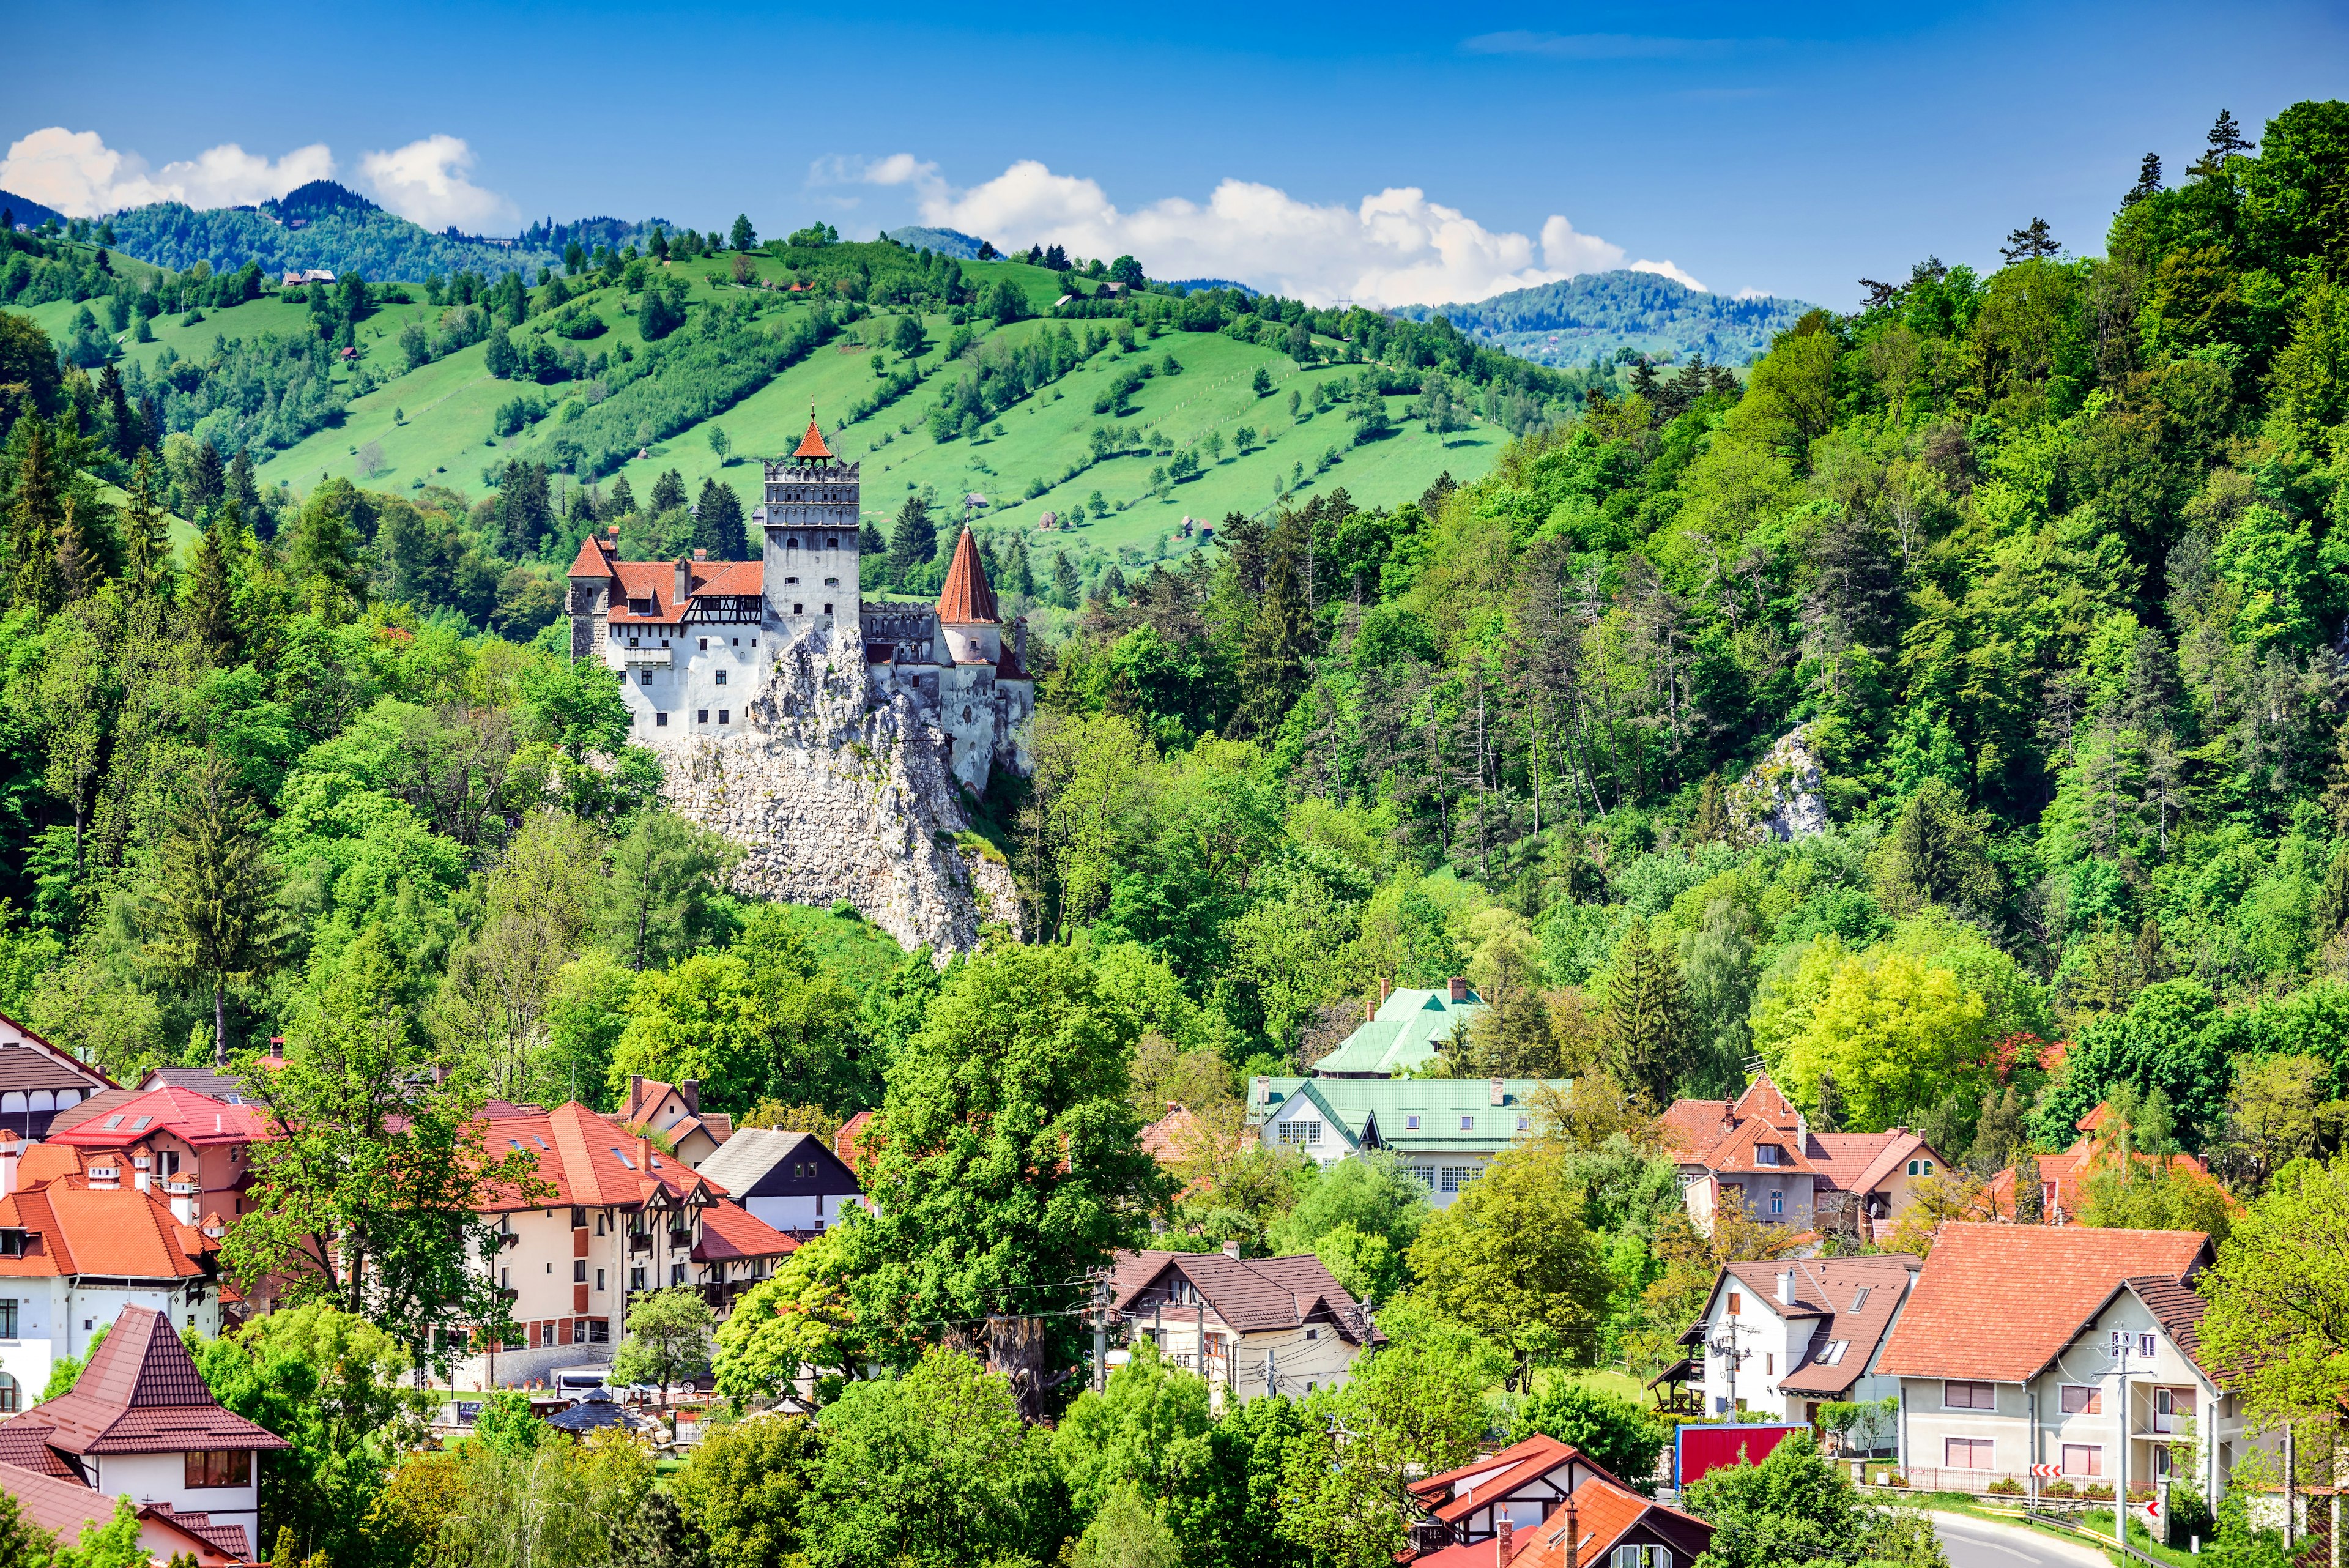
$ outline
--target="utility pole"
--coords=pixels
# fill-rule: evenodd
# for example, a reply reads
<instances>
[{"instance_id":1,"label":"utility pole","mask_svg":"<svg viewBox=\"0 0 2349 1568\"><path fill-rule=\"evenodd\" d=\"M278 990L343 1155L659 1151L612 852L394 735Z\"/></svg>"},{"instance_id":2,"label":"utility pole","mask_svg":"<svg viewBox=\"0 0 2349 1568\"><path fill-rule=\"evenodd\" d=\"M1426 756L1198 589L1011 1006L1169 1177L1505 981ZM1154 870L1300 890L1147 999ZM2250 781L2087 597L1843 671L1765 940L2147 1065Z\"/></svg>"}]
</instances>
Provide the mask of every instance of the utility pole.
<instances>
[{"instance_id":1,"label":"utility pole","mask_svg":"<svg viewBox=\"0 0 2349 1568\"><path fill-rule=\"evenodd\" d=\"M2113 1331L2113 1347L2117 1391L2118 1455L2114 1490L2116 1542L2126 1555L2128 1549L2127 1529L2130 1429L2128 1361L2130 1336L2126 1331Z\"/></svg>"},{"instance_id":2,"label":"utility pole","mask_svg":"<svg viewBox=\"0 0 2349 1568\"><path fill-rule=\"evenodd\" d=\"M1095 1369L1094 1386L1096 1392L1105 1391L1106 1362L1110 1293L1107 1281L1105 1277L1096 1282L1093 1302L1095 1312L1094 1355Z\"/></svg>"}]
</instances>

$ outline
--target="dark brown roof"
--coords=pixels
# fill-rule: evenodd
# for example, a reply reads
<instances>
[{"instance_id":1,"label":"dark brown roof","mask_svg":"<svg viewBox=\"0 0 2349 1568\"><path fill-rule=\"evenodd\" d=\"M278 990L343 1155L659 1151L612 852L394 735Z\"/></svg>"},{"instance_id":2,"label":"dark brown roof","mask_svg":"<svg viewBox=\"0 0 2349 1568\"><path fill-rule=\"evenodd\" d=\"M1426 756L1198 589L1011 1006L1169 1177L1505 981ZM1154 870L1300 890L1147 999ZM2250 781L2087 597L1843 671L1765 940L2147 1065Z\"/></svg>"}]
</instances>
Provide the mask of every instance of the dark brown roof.
<instances>
[{"instance_id":1,"label":"dark brown roof","mask_svg":"<svg viewBox=\"0 0 2349 1568\"><path fill-rule=\"evenodd\" d=\"M96 1090L104 1081L94 1072L78 1067L54 1054L21 1045L0 1044L0 1089L27 1092L43 1089Z\"/></svg>"},{"instance_id":2,"label":"dark brown roof","mask_svg":"<svg viewBox=\"0 0 2349 1568\"><path fill-rule=\"evenodd\" d=\"M1184 1276L1222 1322L1241 1334L1300 1326L1309 1320L1331 1322L1348 1342L1362 1343L1359 1305L1315 1255L1242 1260L1220 1252L1201 1254L1161 1251L1118 1252L1109 1284L1113 1305L1125 1311L1141 1294L1173 1272ZM1373 1344L1384 1337L1371 1330Z\"/></svg>"},{"instance_id":3,"label":"dark brown roof","mask_svg":"<svg viewBox=\"0 0 2349 1568\"><path fill-rule=\"evenodd\" d=\"M225 1410L214 1401L183 1344L159 1312L127 1306L67 1394L36 1407L34 1423L50 1429L43 1440L52 1448L72 1454L146 1453L206 1449L274 1450L289 1446L253 1422ZM20 1417L0 1426L0 1431L26 1418Z\"/></svg>"},{"instance_id":4,"label":"dark brown roof","mask_svg":"<svg viewBox=\"0 0 2349 1568\"><path fill-rule=\"evenodd\" d=\"M2191 1362L2207 1372L2211 1370L2202 1359L2198 1329L2209 1303L2192 1285L2182 1280L2156 1275L2130 1279L2125 1282L2136 1293L2160 1324L2165 1334Z\"/></svg>"},{"instance_id":5,"label":"dark brown roof","mask_svg":"<svg viewBox=\"0 0 2349 1568\"><path fill-rule=\"evenodd\" d=\"M77 1477L59 1478L52 1472L0 1461L0 1485L16 1502L23 1514L33 1525L59 1538L66 1545L78 1542L87 1528L110 1521L116 1508L116 1497L84 1485ZM218 1563L223 1559L246 1560L250 1551L241 1526L211 1526L207 1516L178 1514L165 1505L149 1504L137 1509L141 1519L153 1519L189 1541L200 1563Z\"/></svg>"},{"instance_id":6,"label":"dark brown roof","mask_svg":"<svg viewBox=\"0 0 2349 1568\"><path fill-rule=\"evenodd\" d=\"M80 1484L79 1474L49 1447L47 1440L50 1428L36 1422L0 1424L0 1467L16 1467Z\"/></svg>"},{"instance_id":7,"label":"dark brown roof","mask_svg":"<svg viewBox=\"0 0 2349 1568\"><path fill-rule=\"evenodd\" d=\"M119 1109L142 1096L145 1091L137 1088L110 1087L92 1095L76 1106L58 1112L51 1123L48 1136L52 1137L68 1131L88 1120Z\"/></svg>"},{"instance_id":8,"label":"dark brown roof","mask_svg":"<svg viewBox=\"0 0 2349 1568\"><path fill-rule=\"evenodd\" d=\"M984 571L971 529L966 524L957 541L949 570L936 609L941 624L964 625L996 623L999 618L997 599Z\"/></svg>"},{"instance_id":9,"label":"dark brown roof","mask_svg":"<svg viewBox=\"0 0 2349 1568\"><path fill-rule=\"evenodd\" d=\"M2210 1255L2209 1238L2199 1232L1951 1222L1944 1226L1879 1362L1878 1371L1890 1375L1966 1378L2019 1383L2036 1376L2079 1334L2123 1282L2154 1274L2181 1282Z\"/></svg>"},{"instance_id":10,"label":"dark brown roof","mask_svg":"<svg viewBox=\"0 0 2349 1568\"><path fill-rule=\"evenodd\" d=\"M1795 1259L1729 1264L1724 1272L1743 1283L1764 1308L1787 1318L1809 1319L1813 1332L1791 1337L1796 1359L1778 1386L1784 1392L1821 1396L1838 1394L1849 1388L1867 1368L1900 1303L1912 1272L1922 1266L1922 1260L1908 1254L1879 1254L1843 1259ZM1777 1301L1777 1277L1789 1270L1795 1274L1795 1303L1787 1305ZM1847 1347L1832 1366L1816 1359L1837 1341Z\"/></svg>"}]
</instances>

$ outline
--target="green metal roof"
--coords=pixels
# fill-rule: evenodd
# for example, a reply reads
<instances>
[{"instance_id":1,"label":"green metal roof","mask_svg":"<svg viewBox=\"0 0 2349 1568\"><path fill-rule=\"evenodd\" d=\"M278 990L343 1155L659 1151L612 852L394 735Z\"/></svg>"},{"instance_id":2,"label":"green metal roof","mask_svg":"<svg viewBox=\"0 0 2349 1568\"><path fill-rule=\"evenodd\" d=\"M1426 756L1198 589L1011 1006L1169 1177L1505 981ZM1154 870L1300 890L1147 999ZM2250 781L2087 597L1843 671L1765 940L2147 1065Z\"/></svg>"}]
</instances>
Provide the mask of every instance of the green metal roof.
<instances>
[{"instance_id":1,"label":"green metal roof","mask_svg":"<svg viewBox=\"0 0 2349 1568\"><path fill-rule=\"evenodd\" d=\"M1416 1070L1439 1055L1441 1044L1458 1023L1482 1011L1484 1004L1472 990L1464 1002L1453 1002L1448 990L1400 990L1391 994L1373 1014L1333 1052L1312 1064L1314 1075L1401 1075Z\"/></svg>"},{"instance_id":2,"label":"green metal roof","mask_svg":"<svg viewBox=\"0 0 2349 1568\"><path fill-rule=\"evenodd\" d=\"M1493 1104L1493 1080L1433 1078L1260 1078L1253 1081L1248 1116L1251 1125L1260 1126L1298 1097L1317 1107L1332 1128L1354 1147L1371 1142L1403 1152L1490 1148L1525 1135L1516 1127L1519 1116L1530 1116L1533 1097L1543 1087L1567 1088L1569 1080L1501 1080L1501 1104ZM1464 1115L1475 1125L1464 1130L1460 1124Z\"/></svg>"}]
</instances>

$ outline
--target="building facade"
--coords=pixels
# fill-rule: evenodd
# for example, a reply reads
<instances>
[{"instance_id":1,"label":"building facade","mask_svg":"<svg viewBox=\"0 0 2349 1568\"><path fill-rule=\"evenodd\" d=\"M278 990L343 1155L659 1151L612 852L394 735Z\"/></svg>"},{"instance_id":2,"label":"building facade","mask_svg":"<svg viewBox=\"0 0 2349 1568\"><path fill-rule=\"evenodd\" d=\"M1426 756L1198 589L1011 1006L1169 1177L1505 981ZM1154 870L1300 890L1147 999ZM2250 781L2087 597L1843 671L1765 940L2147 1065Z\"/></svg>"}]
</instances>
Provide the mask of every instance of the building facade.
<instances>
[{"instance_id":1,"label":"building facade","mask_svg":"<svg viewBox=\"0 0 2349 1568\"><path fill-rule=\"evenodd\" d=\"M1834 1231L1864 1241L1874 1241L1909 1199L1911 1183L1937 1173L1944 1165L1937 1152L1903 1127L1868 1134L1816 1133L1765 1074L1759 1074L1734 1100L1677 1099L1662 1117L1687 1210L1699 1228L1710 1231L1714 1214L1725 1205L1739 1206L1753 1219L1801 1231Z\"/></svg>"},{"instance_id":2,"label":"building facade","mask_svg":"<svg viewBox=\"0 0 2349 1568\"><path fill-rule=\"evenodd\" d=\"M1431 1204L1446 1208L1505 1149L1533 1134L1538 1122L1535 1098L1545 1087L1564 1091L1569 1081L1377 1077L1293 1078L1253 1078L1247 1123L1268 1150L1295 1150L1328 1168L1342 1159L1390 1151L1425 1185Z\"/></svg>"},{"instance_id":3,"label":"building facade","mask_svg":"<svg viewBox=\"0 0 2349 1568\"><path fill-rule=\"evenodd\" d=\"M619 560L616 530L585 541L569 572L573 659L598 658L620 675L636 741L657 747L738 734L752 725L766 678L789 648L804 642L863 671L870 701L885 703L901 696L949 741L953 774L978 793L998 764L1027 772L1027 722L1034 708L1033 684L1020 659L1021 628L1006 645L995 597L968 528L959 536L944 590L935 606L890 602L865 606L860 588L861 465L834 457L813 420L792 457L763 464L763 498L750 514L764 544L757 562Z\"/></svg>"},{"instance_id":4,"label":"building facade","mask_svg":"<svg viewBox=\"0 0 2349 1568\"><path fill-rule=\"evenodd\" d=\"M1313 1255L1242 1260L1231 1251L1206 1254L1147 1251L1116 1253L1108 1284L1110 1303L1134 1338L1150 1340L1167 1361L1206 1378L1218 1407L1226 1398L1243 1400L1269 1392L1300 1396L1346 1383L1360 1355L1382 1340L1369 1314Z\"/></svg>"},{"instance_id":5,"label":"building facade","mask_svg":"<svg viewBox=\"0 0 2349 1568\"><path fill-rule=\"evenodd\" d=\"M1816 1423L1821 1402L1875 1400L1898 1393L1898 1382L1878 1371L1878 1363L1890 1328L1897 1321L1923 1260L1906 1254L1878 1254L1839 1259L1790 1259L1730 1264L1719 1275L1702 1318L1682 1338L1701 1368L1705 1412L1735 1419L1740 1406L1764 1418Z\"/></svg>"}]
</instances>

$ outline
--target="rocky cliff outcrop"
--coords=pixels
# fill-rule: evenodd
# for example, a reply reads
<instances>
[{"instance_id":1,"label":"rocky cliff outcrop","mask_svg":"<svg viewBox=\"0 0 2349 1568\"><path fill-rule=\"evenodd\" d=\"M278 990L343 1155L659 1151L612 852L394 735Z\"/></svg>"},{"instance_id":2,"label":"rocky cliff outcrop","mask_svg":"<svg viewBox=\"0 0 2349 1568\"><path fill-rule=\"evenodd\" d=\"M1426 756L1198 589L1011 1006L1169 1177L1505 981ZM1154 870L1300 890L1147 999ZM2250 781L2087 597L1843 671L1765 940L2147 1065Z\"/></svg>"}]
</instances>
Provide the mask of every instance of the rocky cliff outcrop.
<instances>
[{"instance_id":1,"label":"rocky cliff outcrop","mask_svg":"<svg viewBox=\"0 0 2349 1568\"><path fill-rule=\"evenodd\" d=\"M1733 834L1740 842L1752 843L1764 836L1787 839L1825 832L1828 825L1821 766L1808 742L1807 727L1800 727L1777 740L1763 760L1729 789L1727 803Z\"/></svg>"},{"instance_id":2,"label":"rocky cliff outcrop","mask_svg":"<svg viewBox=\"0 0 2349 1568\"><path fill-rule=\"evenodd\" d=\"M975 946L982 924L999 920L1019 932L1021 915L1009 867L973 833L948 762L948 742L904 694L882 705L868 696L862 647L851 637L831 642L813 631L788 645L735 734L666 748L666 794L675 810L747 848L732 885L745 894L819 906L846 899L910 950L926 942L940 957Z\"/></svg>"}]
</instances>

